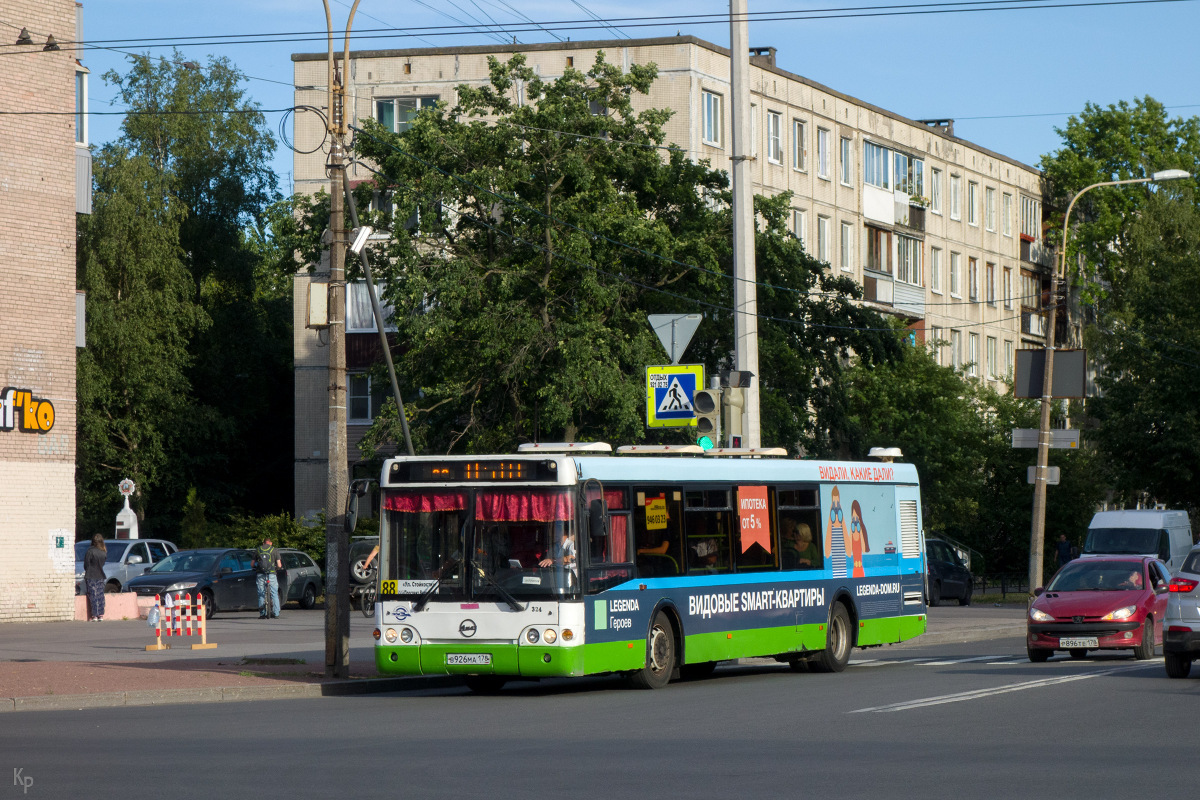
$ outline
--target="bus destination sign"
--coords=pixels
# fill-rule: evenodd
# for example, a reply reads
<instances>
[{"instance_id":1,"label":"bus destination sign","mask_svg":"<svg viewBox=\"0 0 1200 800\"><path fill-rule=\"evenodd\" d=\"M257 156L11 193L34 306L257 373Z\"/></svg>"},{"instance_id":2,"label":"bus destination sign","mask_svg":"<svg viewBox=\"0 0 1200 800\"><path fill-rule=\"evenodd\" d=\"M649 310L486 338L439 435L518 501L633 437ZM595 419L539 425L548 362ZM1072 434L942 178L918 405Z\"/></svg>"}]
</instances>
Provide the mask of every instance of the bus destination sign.
<instances>
[{"instance_id":1,"label":"bus destination sign","mask_svg":"<svg viewBox=\"0 0 1200 800\"><path fill-rule=\"evenodd\" d=\"M471 460L417 461L392 463L389 473L389 484L418 483L451 483L556 482L558 477L557 463L553 460L483 459Z\"/></svg>"}]
</instances>

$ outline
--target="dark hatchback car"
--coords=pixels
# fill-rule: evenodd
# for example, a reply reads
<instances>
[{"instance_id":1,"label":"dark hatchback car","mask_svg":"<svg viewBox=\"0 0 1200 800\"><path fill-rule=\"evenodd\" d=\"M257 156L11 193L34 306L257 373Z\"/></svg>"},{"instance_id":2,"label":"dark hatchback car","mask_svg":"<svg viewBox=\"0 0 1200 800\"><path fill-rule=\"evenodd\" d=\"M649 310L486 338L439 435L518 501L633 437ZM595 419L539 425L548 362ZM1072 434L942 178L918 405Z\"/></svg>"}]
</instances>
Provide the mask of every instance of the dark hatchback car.
<instances>
[{"instance_id":1,"label":"dark hatchback car","mask_svg":"<svg viewBox=\"0 0 1200 800\"><path fill-rule=\"evenodd\" d=\"M284 569L277 571L282 602L295 601L304 609L310 609L314 607L317 597L325 592L321 570L303 550L283 549L278 552Z\"/></svg>"},{"instance_id":2,"label":"dark hatchback car","mask_svg":"<svg viewBox=\"0 0 1200 800\"><path fill-rule=\"evenodd\" d=\"M180 551L154 565L142 575L129 581L127 588L141 597L168 594L184 594L199 595L206 607L206 615L209 619L219 611L258 610L258 602L252 551L247 550L219 548Z\"/></svg>"},{"instance_id":3,"label":"dark hatchback car","mask_svg":"<svg viewBox=\"0 0 1200 800\"><path fill-rule=\"evenodd\" d=\"M959 604L965 606L970 604L973 588L973 576L956 549L947 541L939 539L926 539L927 570L927 605L937 606L946 598L956 598Z\"/></svg>"}]
</instances>

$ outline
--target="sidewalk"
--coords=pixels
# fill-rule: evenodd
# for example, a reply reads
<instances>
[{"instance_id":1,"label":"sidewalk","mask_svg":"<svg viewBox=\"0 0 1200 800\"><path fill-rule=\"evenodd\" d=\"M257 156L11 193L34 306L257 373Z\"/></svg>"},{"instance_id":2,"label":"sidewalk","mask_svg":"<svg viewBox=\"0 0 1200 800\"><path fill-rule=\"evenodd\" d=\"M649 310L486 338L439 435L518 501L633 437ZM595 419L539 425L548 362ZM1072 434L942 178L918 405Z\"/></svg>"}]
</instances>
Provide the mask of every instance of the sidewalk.
<instances>
[{"instance_id":1,"label":"sidewalk","mask_svg":"<svg viewBox=\"0 0 1200 800\"><path fill-rule=\"evenodd\" d=\"M144 647L155 640L144 620L108 620L104 622L14 623L0 625L0 711L130 706L327 696L413 689L459 683L455 677L377 678L372 655L373 621L351 612L350 680L327 680L324 676L324 612L319 609L308 611L288 608L278 620L259 620L254 613L221 613L209 623L209 641L219 644L215 650L191 651L189 637L172 637L170 651L146 651ZM1025 630L1024 605L1006 606L941 607L930 609L928 633L899 648L1022 636Z\"/></svg>"}]
</instances>

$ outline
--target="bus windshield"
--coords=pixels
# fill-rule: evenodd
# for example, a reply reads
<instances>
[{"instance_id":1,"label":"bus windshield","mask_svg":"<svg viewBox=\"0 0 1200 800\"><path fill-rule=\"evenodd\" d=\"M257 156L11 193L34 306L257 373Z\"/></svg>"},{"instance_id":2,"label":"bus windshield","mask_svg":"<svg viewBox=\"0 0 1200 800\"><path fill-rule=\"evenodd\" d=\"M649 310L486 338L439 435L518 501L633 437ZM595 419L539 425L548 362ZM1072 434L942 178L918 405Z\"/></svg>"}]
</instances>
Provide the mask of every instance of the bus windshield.
<instances>
[{"instance_id":1,"label":"bus windshield","mask_svg":"<svg viewBox=\"0 0 1200 800\"><path fill-rule=\"evenodd\" d=\"M580 589L574 501L570 489L504 489L445 489L386 492L383 503L381 594L406 598L463 599L508 602L538 599L579 597Z\"/></svg>"}]
</instances>

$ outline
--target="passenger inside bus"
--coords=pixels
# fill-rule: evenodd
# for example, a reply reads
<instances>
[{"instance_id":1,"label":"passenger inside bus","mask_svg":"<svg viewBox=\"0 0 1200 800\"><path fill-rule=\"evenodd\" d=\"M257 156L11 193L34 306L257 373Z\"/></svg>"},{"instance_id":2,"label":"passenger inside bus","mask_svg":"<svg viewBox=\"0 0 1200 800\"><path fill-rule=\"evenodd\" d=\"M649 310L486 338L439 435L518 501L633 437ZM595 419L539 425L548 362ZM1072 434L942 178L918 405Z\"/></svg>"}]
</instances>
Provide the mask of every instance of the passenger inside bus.
<instances>
[{"instance_id":1,"label":"passenger inside bus","mask_svg":"<svg viewBox=\"0 0 1200 800\"><path fill-rule=\"evenodd\" d=\"M783 530L782 537L782 551L784 568L801 568L814 566L818 558L817 550L813 542L812 532L809 525L791 518L782 518L781 523Z\"/></svg>"}]
</instances>

